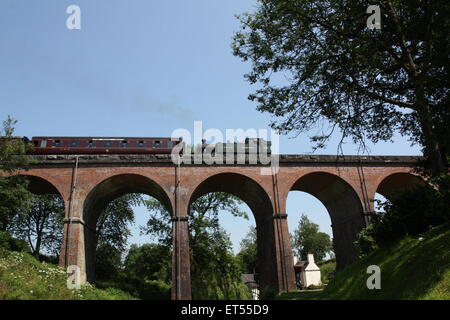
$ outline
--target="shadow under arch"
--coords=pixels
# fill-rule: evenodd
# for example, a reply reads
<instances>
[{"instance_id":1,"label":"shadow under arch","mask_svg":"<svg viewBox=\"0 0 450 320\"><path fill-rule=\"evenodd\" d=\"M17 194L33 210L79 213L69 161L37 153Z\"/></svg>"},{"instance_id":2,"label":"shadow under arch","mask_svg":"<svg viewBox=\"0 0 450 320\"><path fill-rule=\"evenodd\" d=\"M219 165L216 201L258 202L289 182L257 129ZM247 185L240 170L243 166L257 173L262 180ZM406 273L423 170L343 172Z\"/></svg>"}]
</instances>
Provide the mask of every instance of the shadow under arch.
<instances>
[{"instance_id":1,"label":"shadow under arch","mask_svg":"<svg viewBox=\"0 0 450 320\"><path fill-rule=\"evenodd\" d=\"M402 172L400 173L394 173L387 176L380 182L377 188L376 193L380 194L387 199L391 199L397 193L413 189L415 187L420 186L424 186L426 183L422 178L416 175L409 173Z\"/></svg>"},{"instance_id":2,"label":"shadow under arch","mask_svg":"<svg viewBox=\"0 0 450 320\"><path fill-rule=\"evenodd\" d=\"M278 289L276 252L275 233L273 221L273 217L274 211L271 199L263 188L254 180L244 175L235 173L221 173L212 176L200 183L193 192L189 200L189 210L193 202L201 196L208 193L219 192L223 192L231 194L239 198L246 203L251 210L255 218L257 234L258 265L260 274L260 288L263 289L267 287Z\"/></svg>"},{"instance_id":3,"label":"shadow under arch","mask_svg":"<svg viewBox=\"0 0 450 320\"><path fill-rule=\"evenodd\" d=\"M166 192L163 188L150 178L136 174L121 174L107 178L94 187L89 193L85 200L83 208L85 251L86 275L88 282L95 282L95 233L97 221L101 213L110 202L126 194L133 193L139 193L148 195L155 198L162 203L171 214L173 213L171 202Z\"/></svg>"},{"instance_id":4,"label":"shadow under arch","mask_svg":"<svg viewBox=\"0 0 450 320\"><path fill-rule=\"evenodd\" d=\"M35 175L25 174L19 174L18 177L22 177L28 181L28 184L27 189L32 193L38 195L49 194L53 194L58 195L62 198L63 198L61 193L54 184L49 181L48 180L41 177Z\"/></svg>"},{"instance_id":5,"label":"shadow under arch","mask_svg":"<svg viewBox=\"0 0 450 320\"><path fill-rule=\"evenodd\" d=\"M320 200L326 208L329 214L332 223L333 239L333 244L336 257L336 269L340 270L355 261L358 256L358 251L354 244L357 238L357 235L365 226L362 203L358 195L351 185L337 175L324 172L313 172L300 177L292 186L289 191L300 191L308 193Z\"/></svg>"}]
</instances>

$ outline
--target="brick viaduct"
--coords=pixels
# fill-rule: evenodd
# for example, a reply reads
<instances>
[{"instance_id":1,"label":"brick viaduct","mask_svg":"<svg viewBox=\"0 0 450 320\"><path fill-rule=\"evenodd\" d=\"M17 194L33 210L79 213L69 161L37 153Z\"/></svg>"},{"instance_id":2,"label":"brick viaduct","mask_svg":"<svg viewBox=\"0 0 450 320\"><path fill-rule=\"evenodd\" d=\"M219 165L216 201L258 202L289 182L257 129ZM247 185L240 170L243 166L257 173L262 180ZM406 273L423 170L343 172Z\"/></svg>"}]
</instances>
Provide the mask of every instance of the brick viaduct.
<instances>
[{"instance_id":1,"label":"brick viaduct","mask_svg":"<svg viewBox=\"0 0 450 320\"><path fill-rule=\"evenodd\" d=\"M168 155L48 155L36 157L38 161L30 170L20 173L29 177L31 191L38 193L59 193L64 200L66 206L63 241L60 254L60 264L64 266L79 265L82 282L94 280L94 233L97 217L109 202L126 193L142 193L154 197L166 206L173 216L172 299L191 299L189 247L187 218L190 204L201 195L211 192L228 192L242 199L250 208L254 215L257 227L258 257L260 269L261 288L269 286L279 291L295 290L293 262L287 222L286 201L289 191L294 190L304 191L318 198L328 210L331 219L338 270L357 258L357 252L353 244L357 233L368 223L370 214L374 212L372 200L377 192L387 197L396 190L408 187L422 180L411 171L419 157L399 156L371 156L367 157L351 156L342 157L319 155L280 155L278 174L261 176L261 165L208 165L204 164L175 166Z\"/></svg>"}]
</instances>

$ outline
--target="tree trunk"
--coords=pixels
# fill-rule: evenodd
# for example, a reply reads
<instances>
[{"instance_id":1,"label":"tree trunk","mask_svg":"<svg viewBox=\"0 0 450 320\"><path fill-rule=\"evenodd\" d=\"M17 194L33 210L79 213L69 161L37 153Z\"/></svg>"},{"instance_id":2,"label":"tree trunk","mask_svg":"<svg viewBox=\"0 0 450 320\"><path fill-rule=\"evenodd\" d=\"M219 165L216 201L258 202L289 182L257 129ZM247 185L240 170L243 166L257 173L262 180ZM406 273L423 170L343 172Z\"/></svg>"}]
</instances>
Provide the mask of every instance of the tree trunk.
<instances>
[{"instance_id":1,"label":"tree trunk","mask_svg":"<svg viewBox=\"0 0 450 320\"><path fill-rule=\"evenodd\" d=\"M447 172L447 169L442 156L440 145L439 141L435 134L433 130L433 126L429 108L427 100L424 93L423 84L416 84L416 94L418 115L422 131L424 142L425 151L424 154L428 159L430 163L430 167L431 177L435 178Z\"/></svg>"},{"instance_id":2,"label":"tree trunk","mask_svg":"<svg viewBox=\"0 0 450 320\"><path fill-rule=\"evenodd\" d=\"M41 237L42 236L38 235L36 240L36 244L35 249L34 256L39 259L40 248L41 244Z\"/></svg>"}]
</instances>

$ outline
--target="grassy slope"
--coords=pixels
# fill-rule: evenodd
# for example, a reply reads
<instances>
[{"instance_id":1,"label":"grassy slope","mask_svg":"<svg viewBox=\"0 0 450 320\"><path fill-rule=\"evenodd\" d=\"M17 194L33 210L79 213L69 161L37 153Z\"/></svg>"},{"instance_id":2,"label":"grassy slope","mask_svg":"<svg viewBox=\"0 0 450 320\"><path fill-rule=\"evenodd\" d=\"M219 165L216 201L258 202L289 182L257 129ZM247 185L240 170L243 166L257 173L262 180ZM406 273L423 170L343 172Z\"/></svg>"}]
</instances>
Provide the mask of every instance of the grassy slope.
<instances>
[{"instance_id":1,"label":"grassy slope","mask_svg":"<svg viewBox=\"0 0 450 320\"><path fill-rule=\"evenodd\" d=\"M19 252L10 252L0 250L0 300L23 300L28 299L59 300L121 300L136 299L131 296L119 290L113 289L107 289L101 290L88 285L84 286L78 290L69 290L66 285L67 277L64 269L51 264L40 262L32 256L28 254Z\"/></svg>"},{"instance_id":2,"label":"grassy slope","mask_svg":"<svg viewBox=\"0 0 450 320\"><path fill-rule=\"evenodd\" d=\"M329 282L328 278L328 274L336 269L336 264L334 260L331 261L326 261L322 263L318 264L319 267L321 271L321 279L322 283L326 284Z\"/></svg>"},{"instance_id":3,"label":"grassy slope","mask_svg":"<svg viewBox=\"0 0 450 320\"><path fill-rule=\"evenodd\" d=\"M450 300L450 223L434 228L423 235L422 240L406 237L392 246L375 252L337 273L328 288L321 292L298 292L281 294L277 299L441 299ZM368 290L366 284L367 278L371 275L366 273L367 267L371 265L378 265L381 269L381 290Z\"/></svg>"}]
</instances>

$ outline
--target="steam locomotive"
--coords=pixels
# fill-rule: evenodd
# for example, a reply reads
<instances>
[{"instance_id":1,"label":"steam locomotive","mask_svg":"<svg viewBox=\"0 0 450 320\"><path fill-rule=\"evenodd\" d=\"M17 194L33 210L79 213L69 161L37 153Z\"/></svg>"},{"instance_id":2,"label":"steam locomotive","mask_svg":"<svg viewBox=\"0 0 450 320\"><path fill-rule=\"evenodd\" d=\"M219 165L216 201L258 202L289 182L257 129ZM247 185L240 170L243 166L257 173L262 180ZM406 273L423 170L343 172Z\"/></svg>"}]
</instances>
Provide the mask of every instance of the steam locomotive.
<instances>
[{"instance_id":1,"label":"steam locomotive","mask_svg":"<svg viewBox=\"0 0 450 320\"><path fill-rule=\"evenodd\" d=\"M50 137L40 136L38 137L32 137L31 141L25 137L16 137L13 139L22 139L26 142L31 143L31 148L30 153L39 155L70 154L171 154L174 148L186 153L189 148L182 148L179 144L183 142L182 138L158 137ZM215 144L212 148L204 140L202 143L202 150L208 147L213 154L219 150L224 153L251 153L262 152L270 154L270 150L271 142L258 138L246 138L244 142L220 143ZM0 139L1 144L3 139Z\"/></svg>"}]
</instances>

